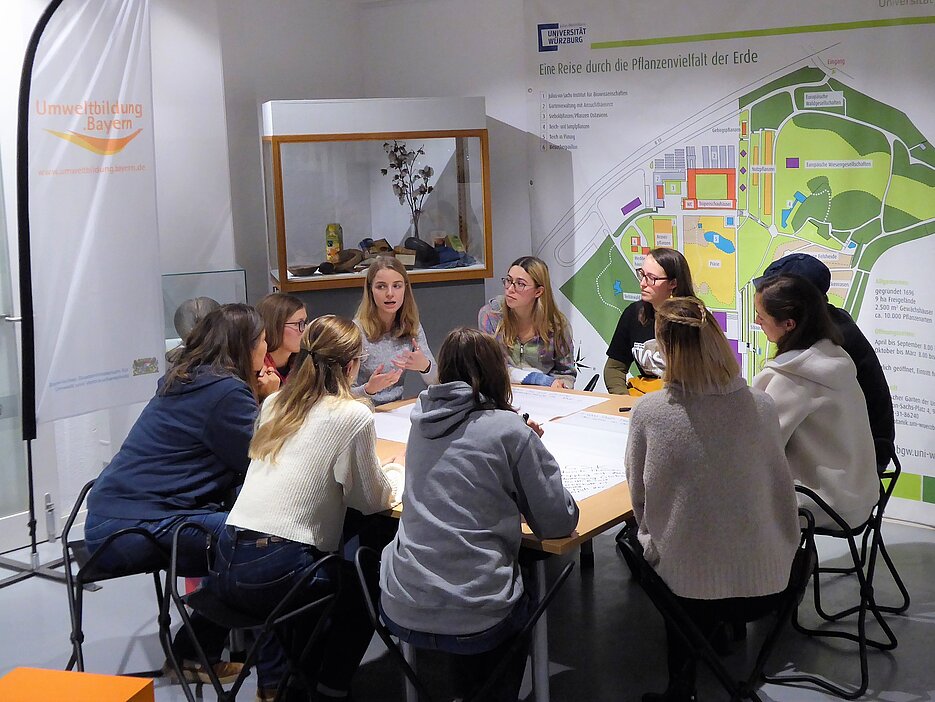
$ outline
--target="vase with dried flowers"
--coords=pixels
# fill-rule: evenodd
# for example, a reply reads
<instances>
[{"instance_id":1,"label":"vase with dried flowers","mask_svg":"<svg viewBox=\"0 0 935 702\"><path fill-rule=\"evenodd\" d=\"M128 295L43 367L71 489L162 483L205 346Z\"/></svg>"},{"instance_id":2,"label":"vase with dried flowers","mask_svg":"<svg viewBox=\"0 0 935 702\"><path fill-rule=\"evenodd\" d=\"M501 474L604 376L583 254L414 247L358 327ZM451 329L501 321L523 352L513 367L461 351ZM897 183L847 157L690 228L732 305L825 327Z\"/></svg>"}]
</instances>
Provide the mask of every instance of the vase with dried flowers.
<instances>
[{"instance_id":1,"label":"vase with dried flowers","mask_svg":"<svg viewBox=\"0 0 935 702\"><path fill-rule=\"evenodd\" d=\"M389 161L388 167L379 169L384 177L392 171L392 187L394 195L398 197L400 205L407 205L411 212L414 237L419 238L419 219L422 213L422 207L425 197L435 189L430 183L435 170L429 165L416 169L416 160L425 154L423 146L414 151L407 148L406 142L392 141L382 144Z\"/></svg>"}]
</instances>

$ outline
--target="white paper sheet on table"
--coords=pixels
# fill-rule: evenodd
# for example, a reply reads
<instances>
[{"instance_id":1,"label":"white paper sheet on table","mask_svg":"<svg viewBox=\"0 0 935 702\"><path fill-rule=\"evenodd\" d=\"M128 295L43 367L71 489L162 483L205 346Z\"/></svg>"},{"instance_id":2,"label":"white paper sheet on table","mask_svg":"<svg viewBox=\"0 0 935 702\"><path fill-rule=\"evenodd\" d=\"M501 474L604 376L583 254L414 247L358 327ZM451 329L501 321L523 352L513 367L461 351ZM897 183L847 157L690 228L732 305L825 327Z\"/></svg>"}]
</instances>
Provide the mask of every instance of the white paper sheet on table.
<instances>
[{"instance_id":1,"label":"white paper sheet on table","mask_svg":"<svg viewBox=\"0 0 935 702\"><path fill-rule=\"evenodd\" d=\"M554 418L561 417L578 412L605 401L606 398L587 395L553 392L526 386L521 387L513 386L513 406L517 408L520 414L528 413L532 419L541 424Z\"/></svg>"},{"instance_id":2,"label":"white paper sheet on table","mask_svg":"<svg viewBox=\"0 0 935 702\"><path fill-rule=\"evenodd\" d=\"M578 501L626 480L624 461L629 425L625 418L589 412L583 412L544 425L543 442L553 455L560 466L564 485Z\"/></svg>"},{"instance_id":3,"label":"white paper sheet on table","mask_svg":"<svg viewBox=\"0 0 935 702\"><path fill-rule=\"evenodd\" d=\"M533 419L540 417L544 429L543 442L553 455L561 468L564 485L577 500L582 500L607 488L625 481L624 457L629 427L628 418L580 410L602 402L605 398L574 395L523 388L514 388L514 404L523 412L529 412ZM375 413L376 434L380 439L407 443L411 426L410 417L413 405L409 404L390 411ZM559 417L554 421L547 421L553 417Z\"/></svg>"},{"instance_id":4,"label":"white paper sheet on table","mask_svg":"<svg viewBox=\"0 0 935 702\"><path fill-rule=\"evenodd\" d=\"M378 412L374 413L374 417L376 433L378 438L407 444L411 426L409 415L412 406L406 406L406 412L400 414L397 409L389 412Z\"/></svg>"}]
</instances>

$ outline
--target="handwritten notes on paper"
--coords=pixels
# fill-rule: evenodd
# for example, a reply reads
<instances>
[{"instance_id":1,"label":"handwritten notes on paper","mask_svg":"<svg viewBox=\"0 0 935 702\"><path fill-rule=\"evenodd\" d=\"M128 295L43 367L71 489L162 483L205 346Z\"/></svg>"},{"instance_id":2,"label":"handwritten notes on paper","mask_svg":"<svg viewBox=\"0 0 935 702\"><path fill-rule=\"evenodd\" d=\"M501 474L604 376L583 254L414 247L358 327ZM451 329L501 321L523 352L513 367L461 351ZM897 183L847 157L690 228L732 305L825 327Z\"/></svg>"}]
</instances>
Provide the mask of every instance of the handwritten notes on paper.
<instances>
[{"instance_id":1,"label":"handwritten notes on paper","mask_svg":"<svg viewBox=\"0 0 935 702\"><path fill-rule=\"evenodd\" d=\"M560 466L564 485L575 498L580 501L626 480L624 459L630 420L625 417L587 411L590 407L605 400L599 396L566 394L528 388L514 387L514 405L540 423L544 432L542 440ZM377 436L382 439L403 443L408 442L412 404L407 404L390 411L379 411L374 414Z\"/></svg>"},{"instance_id":2,"label":"handwritten notes on paper","mask_svg":"<svg viewBox=\"0 0 935 702\"><path fill-rule=\"evenodd\" d=\"M576 500L581 500L626 480L624 457L630 421L626 418L592 412L579 412L570 416L551 422L544 426L543 442L553 455L561 467L563 483Z\"/></svg>"}]
</instances>

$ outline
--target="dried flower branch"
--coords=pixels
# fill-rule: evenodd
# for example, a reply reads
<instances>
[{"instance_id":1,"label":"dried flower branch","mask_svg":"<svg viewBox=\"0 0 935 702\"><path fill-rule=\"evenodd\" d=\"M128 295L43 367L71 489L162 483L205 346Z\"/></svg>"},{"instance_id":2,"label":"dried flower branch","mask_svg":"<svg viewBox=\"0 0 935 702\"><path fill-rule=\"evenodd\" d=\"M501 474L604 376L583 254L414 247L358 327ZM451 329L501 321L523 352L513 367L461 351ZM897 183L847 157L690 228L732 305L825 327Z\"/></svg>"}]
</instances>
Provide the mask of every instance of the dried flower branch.
<instances>
[{"instance_id":1,"label":"dried flower branch","mask_svg":"<svg viewBox=\"0 0 935 702\"><path fill-rule=\"evenodd\" d=\"M422 205L425 197L434 190L434 186L430 185L430 180L434 174L434 169L430 166L424 166L416 170L415 163L417 159L425 154L423 146L414 151L408 149L405 142L401 143L395 140L391 143L386 142L382 145L388 157L389 163L388 168L381 168L380 173L385 176L392 170L392 187L394 194L398 197L400 205L407 205L411 212L416 237L418 237L418 221L422 211Z\"/></svg>"}]
</instances>

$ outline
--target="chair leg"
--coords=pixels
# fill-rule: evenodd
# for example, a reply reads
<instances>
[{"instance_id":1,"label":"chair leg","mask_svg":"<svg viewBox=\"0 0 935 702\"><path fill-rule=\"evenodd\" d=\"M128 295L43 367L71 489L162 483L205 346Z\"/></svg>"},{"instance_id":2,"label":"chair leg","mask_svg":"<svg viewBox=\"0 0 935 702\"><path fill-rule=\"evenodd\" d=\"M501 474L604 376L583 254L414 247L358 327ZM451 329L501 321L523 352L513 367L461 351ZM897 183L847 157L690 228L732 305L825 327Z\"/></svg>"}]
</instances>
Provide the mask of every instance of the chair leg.
<instances>
[{"instance_id":1,"label":"chair leg","mask_svg":"<svg viewBox=\"0 0 935 702\"><path fill-rule=\"evenodd\" d=\"M416 665L416 659L415 648L407 642L400 642L400 647L405 660L414 672L417 672ZM405 694L406 702L420 702L418 690L408 676L404 676Z\"/></svg>"},{"instance_id":2,"label":"chair leg","mask_svg":"<svg viewBox=\"0 0 935 702\"><path fill-rule=\"evenodd\" d=\"M171 619L170 606L171 602L168 587L164 588L158 571L153 572L154 588L157 601L158 613L157 619L159 640L167 661L170 661L171 642Z\"/></svg>"},{"instance_id":3,"label":"chair leg","mask_svg":"<svg viewBox=\"0 0 935 702\"><path fill-rule=\"evenodd\" d=\"M857 613L857 633L836 630L808 629L798 621L798 612L794 618L793 625L799 631L815 637L842 638L857 643L860 663L860 684L855 688L850 690L809 675L798 675L767 678L769 682L784 684L803 682L811 683L846 699L855 699L864 695L869 685L868 663L867 659L868 647L872 647L882 650L891 650L896 647L898 641L875 603L872 584L878 545L875 539L871 543L867 564L867 573L859 566L855 572L859 584L860 604L851 611ZM868 638L866 629L868 612L872 615L883 631L887 641L880 641ZM860 563L861 556L853 537L847 538L850 553L855 565ZM816 610L820 607L820 587L818 583L818 567L814 570ZM824 618L830 620L826 613L818 611Z\"/></svg>"},{"instance_id":4,"label":"chair leg","mask_svg":"<svg viewBox=\"0 0 935 702\"><path fill-rule=\"evenodd\" d=\"M83 588L79 582L74 593L74 616L73 629L71 637L73 648L72 659L67 670L72 670L72 665L76 666L78 672L84 672L83 644L84 636L82 625L83 605Z\"/></svg>"},{"instance_id":5,"label":"chair leg","mask_svg":"<svg viewBox=\"0 0 935 702\"><path fill-rule=\"evenodd\" d=\"M900 605L877 605L877 608L882 612L897 614L905 612L908 608L910 604L910 595L893 562L881 537L879 543L879 552L891 575L901 595L902 601Z\"/></svg>"}]
</instances>

